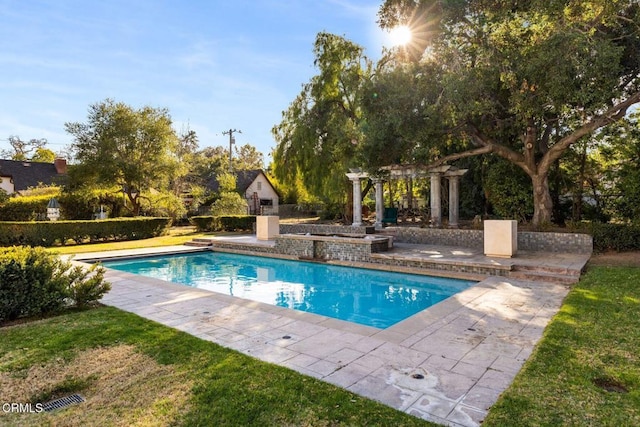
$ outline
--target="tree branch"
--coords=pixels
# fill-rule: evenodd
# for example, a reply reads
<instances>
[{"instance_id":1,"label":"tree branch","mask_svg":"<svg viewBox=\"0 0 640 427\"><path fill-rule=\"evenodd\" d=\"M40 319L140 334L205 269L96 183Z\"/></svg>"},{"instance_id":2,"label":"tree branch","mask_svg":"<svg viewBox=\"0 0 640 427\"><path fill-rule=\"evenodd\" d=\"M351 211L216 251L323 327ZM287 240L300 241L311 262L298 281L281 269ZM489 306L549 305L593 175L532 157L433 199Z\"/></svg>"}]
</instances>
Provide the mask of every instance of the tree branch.
<instances>
[{"instance_id":1,"label":"tree branch","mask_svg":"<svg viewBox=\"0 0 640 427\"><path fill-rule=\"evenodd\" d=\"M427 165L426 164L426 168L430 168L439 166L445 163L463 158L470 157L483 154L487 154L493 152L493 147L490 145L485 145L485 146L462 152L449 155L441 158Z\"/></svg>"},{"instance_id":2,"label":"tree branch","mask_svg":"<svg viewBox=\"0 0 640 427\"><path fill-rule=\"evenodd\" d=\"M640 101L640 92L636 92L625 100L611 107L601 114L596 116L572 133L564 137L557 143L551 147L540 162L539 169L547 171L551 164L561 157L566 149L583 137L590 134L596 130L622 119L626 114L629 108Z\"/></svg>"}]
</instances>

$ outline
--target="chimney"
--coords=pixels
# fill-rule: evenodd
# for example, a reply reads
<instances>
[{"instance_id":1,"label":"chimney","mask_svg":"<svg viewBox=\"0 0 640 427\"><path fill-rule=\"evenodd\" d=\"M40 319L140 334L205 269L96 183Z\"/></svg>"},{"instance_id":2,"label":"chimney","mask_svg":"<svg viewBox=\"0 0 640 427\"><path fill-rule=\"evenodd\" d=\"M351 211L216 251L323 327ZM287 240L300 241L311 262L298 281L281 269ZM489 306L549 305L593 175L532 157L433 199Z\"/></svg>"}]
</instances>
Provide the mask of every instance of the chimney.
<instances>
[{"instance_id":1,"label":"chimney","mask_svg":"<svg viewBox=\"0 0 640 427\"><path fill-rule=\"evenodd\" d=\"M56 158L54 161L54 165L58 174L63 175L67 174L67 164L66 159L62 158Z\"/></svg>"}]
</instances>

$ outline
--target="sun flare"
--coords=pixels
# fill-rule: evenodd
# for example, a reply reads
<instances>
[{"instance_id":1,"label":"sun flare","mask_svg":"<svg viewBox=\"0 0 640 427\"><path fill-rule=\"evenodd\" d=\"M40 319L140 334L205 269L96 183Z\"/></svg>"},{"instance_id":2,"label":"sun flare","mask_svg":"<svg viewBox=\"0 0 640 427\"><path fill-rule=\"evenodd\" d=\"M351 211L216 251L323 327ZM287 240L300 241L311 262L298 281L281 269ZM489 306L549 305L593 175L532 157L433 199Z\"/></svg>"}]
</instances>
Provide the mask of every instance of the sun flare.
<instances>
[{"instance_id":1,"label":"sun flare","mask_svg":"<svg viewBox=\"0 0 640 427\"><path fill-rule=\"evenodd\" d=\"M408 26L402 25L403 26L398 26L392 29L389 33L389 38L392 45L397 46L402 46L406 45L411 42L412 38L412 31Z\"/></svg>"}]
</instances>

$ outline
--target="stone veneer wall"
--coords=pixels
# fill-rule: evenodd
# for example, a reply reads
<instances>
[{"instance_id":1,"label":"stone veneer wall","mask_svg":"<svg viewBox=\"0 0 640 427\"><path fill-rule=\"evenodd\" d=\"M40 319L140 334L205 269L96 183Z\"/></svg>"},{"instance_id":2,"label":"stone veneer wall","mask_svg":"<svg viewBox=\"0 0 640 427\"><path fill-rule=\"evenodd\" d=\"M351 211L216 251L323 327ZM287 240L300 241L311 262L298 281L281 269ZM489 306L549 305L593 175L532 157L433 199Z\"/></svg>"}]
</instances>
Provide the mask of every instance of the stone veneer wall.
<instances>
[{"instance_id":1,"label":"stone veneer wall","mask_svg":"<svg viewBox=\"0 0 640 427\"><path fill-rule=\"evenodd\" d=\"M329 234L373 234L375 231L374 227L370 226L356 226L358 227L350 226L331 225L319 224L284 224L280 223L280 234L304 234L308 233Z\"/></svg>"},{"instance_id":2,"label":"stone veneer wall","mask_svg":"<svg viewBox=\"0 0 640 427\"><path fill-rule=\"evenodd\" d=\"M567 233L532 232L518 232L518 249L545 252L563 252L585 254L591 254L593 251L593 237L587 234Z\"/></svg>"},{"instance_id":3,"label":"stone veneer wall","mask_svg":"<svg viewBox=\"0 0 640 427\"><path fill-rule=\"evenodd\" d=\"M484 230L436 229L409 227L386 227L382 233L394 236L394 241L399 243L428 244L448 246L459 246L477 249L483 249L484 241ZM518 232L518 250L532 251L563 252L589 254L593 252L593 241L592 236L585 234L541 232Z\"/></svg>"},{"instance_id":4,"label":"stone veneer wall","mask_svg":"<svg viewBox=\"0 0 640 427\"><path fill-rule=\"evenodd\" d=\"M314 242L311 240L284 238L277 236L275 238L275 252L281 254L307 258L314 258Z\"/></svg>"},{"instance_id":5,"label":"stone veneer wall","mask_svg":"<svg viewBox=\"0 0 640 427\"><path fill-rule=\"evenodd\" d=\"M362 239L334 239L321 237L317 239L305 238L301 236L288 236L284 235L275 237L275 252L281 254L314 259L334 260L360 262L369 262L371 258L371 253L382 252L388 250L388 241L380 239L375 241Z\"/></svg>"},{"instance_id":6,"label":"stone veneer wall","mask_svg":"<svg viewBox=\"0 0 640 427\"><path fill-rule=\"evenodd\" d=\"M371 251L371 245L367 244L350 244L345 242L327 241L315 241L315 257L320 259L361 262L369 262Z\"/></svg>"},{"instance_id":7,"label":"stone veneer wall","mask_svg":"<svg viewBox=\"0 0 640 427\"><path fill-rule=\"evenodd\" d=\"M482 249L484 244L483 235L483 230L438 229L411 227L386 227L382 233L394 236L394 242L417 244L428 244L448 246L457 246Z\"/></svg>"}]
</instances>

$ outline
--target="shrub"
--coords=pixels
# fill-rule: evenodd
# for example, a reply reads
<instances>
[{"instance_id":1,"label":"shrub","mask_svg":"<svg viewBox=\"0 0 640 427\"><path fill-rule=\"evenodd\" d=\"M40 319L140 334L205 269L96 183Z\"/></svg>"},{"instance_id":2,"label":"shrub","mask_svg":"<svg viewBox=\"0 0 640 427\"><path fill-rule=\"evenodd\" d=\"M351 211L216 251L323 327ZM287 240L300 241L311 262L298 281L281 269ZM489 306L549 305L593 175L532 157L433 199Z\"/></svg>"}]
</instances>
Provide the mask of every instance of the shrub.
<instances>
[{"instance_id":1,"label":"shrub","mask_svg":"<svg viewBox=\"0 0 640 427\"><path fill-rule=\"evenodd\" d=\"M170 218L156 218L139 217L135 218L124 218L88 221L0 222L0 246L19 245L42 246L52 246L57 243L64 245L68 240L72 240L79 244L84 242L134 240L155 237L166 232L170 224Z\"/></svg>"},{"instance_id":2,"label":"shrub","mask_svg":"<svg viewBox=\"0 0 640 427\"><path fill-rule=\"evenodd\" d=\"M247 201L241 196L234 192L225 192L220 194L220 196L211 206L211 213L215 216L221 216L242 215L247 213Z\"/></svg>"},{"instance_id":3,"label":"shrub","mask_svg":"<svg viewBox=\"0 0 640 427\"><path fill-rule=\"evenodd\" d=\"M589 232L593 235L594 249L599 252L608 250L621 251L629 251L640 250L640 224L629 224L597 223L592 223L589 227Z\"/></svg>"},{"instance_id":4,"label":"shrub","mask_svg":"<svg viewBox=\"0 0 640 427\"><path fill-rule=\"evenodd\" d=\"M31 221L37 219L38 214L45 215L47 211L47 205L52 196L50 195L36 195L32 196L24 196L11 198L0 206L0 220L5 221Z\"/></svg>"},{"instance_id":5,"label":"shrub","mask_svg":"<svg viewBox=\"0 0 640 427\"><path fill-rule=\"evenodd\" d=\"M94 218L94 215L100 211L101 206L108 212L110 217L120 217L124 207L124 201L122 191L120 187L101 188L87 188L83 187L70 191L66 191L61 194L58 199L61 209L64 218L70 220L90 220Z\"/></svg>"},{"instance_id":6,"label":"shrub","mask_svg":"<svg viewBox=\"0 0 640 427\"><path fill-rule=\"evenodd\" d=\"M96 264L94 264L88 269L78 266L74 267L67 273L69 297L77 307L85 307L93 304L99 300L104 294L110 290L110 284L104 281L104 269Z\"/></svg>"},{"instance_id":7,"label":"shrub","mask_svg":"<svg viewBox=\"0 0 640 427\"><path fill-rule=\"evenodd\" d=\"M518 167L502 159L497 159L490 166L486 181L487 197L492 206L494 213L501 218L506 219L514 219L520 222L526 221L532 216L534 209L532 195L532 186L531 181L523 171Z\"/></svg>"},{"instance_id":8,"label":"shrub","mask_svg":"<svg viewBox=\"0 0 640 427\"><path fill-rule=\"evenodd\" d=\"M56 311L69 304L81 307L97 302L110 288L110 284L103 280L104 269L96 265L85 271L80 266L72 267L71 263L63 261L55 255L47 252L42 248L22 247L12 247L8 248L0 248L0 322L24 316L31 316Z\"/></svg>"},{"instance_id":9,"label":"shrub","mask_svg":"<svg viewBox=\"0 0 640 427\"><path fill-rule=\"evenodd\" d=\"M198 231L228 231L253 230L256 220L255 216L243 215L230 215L228 216L195 216L190 218L191 223L197 227Z\"/></svg>"}]
</instances>

